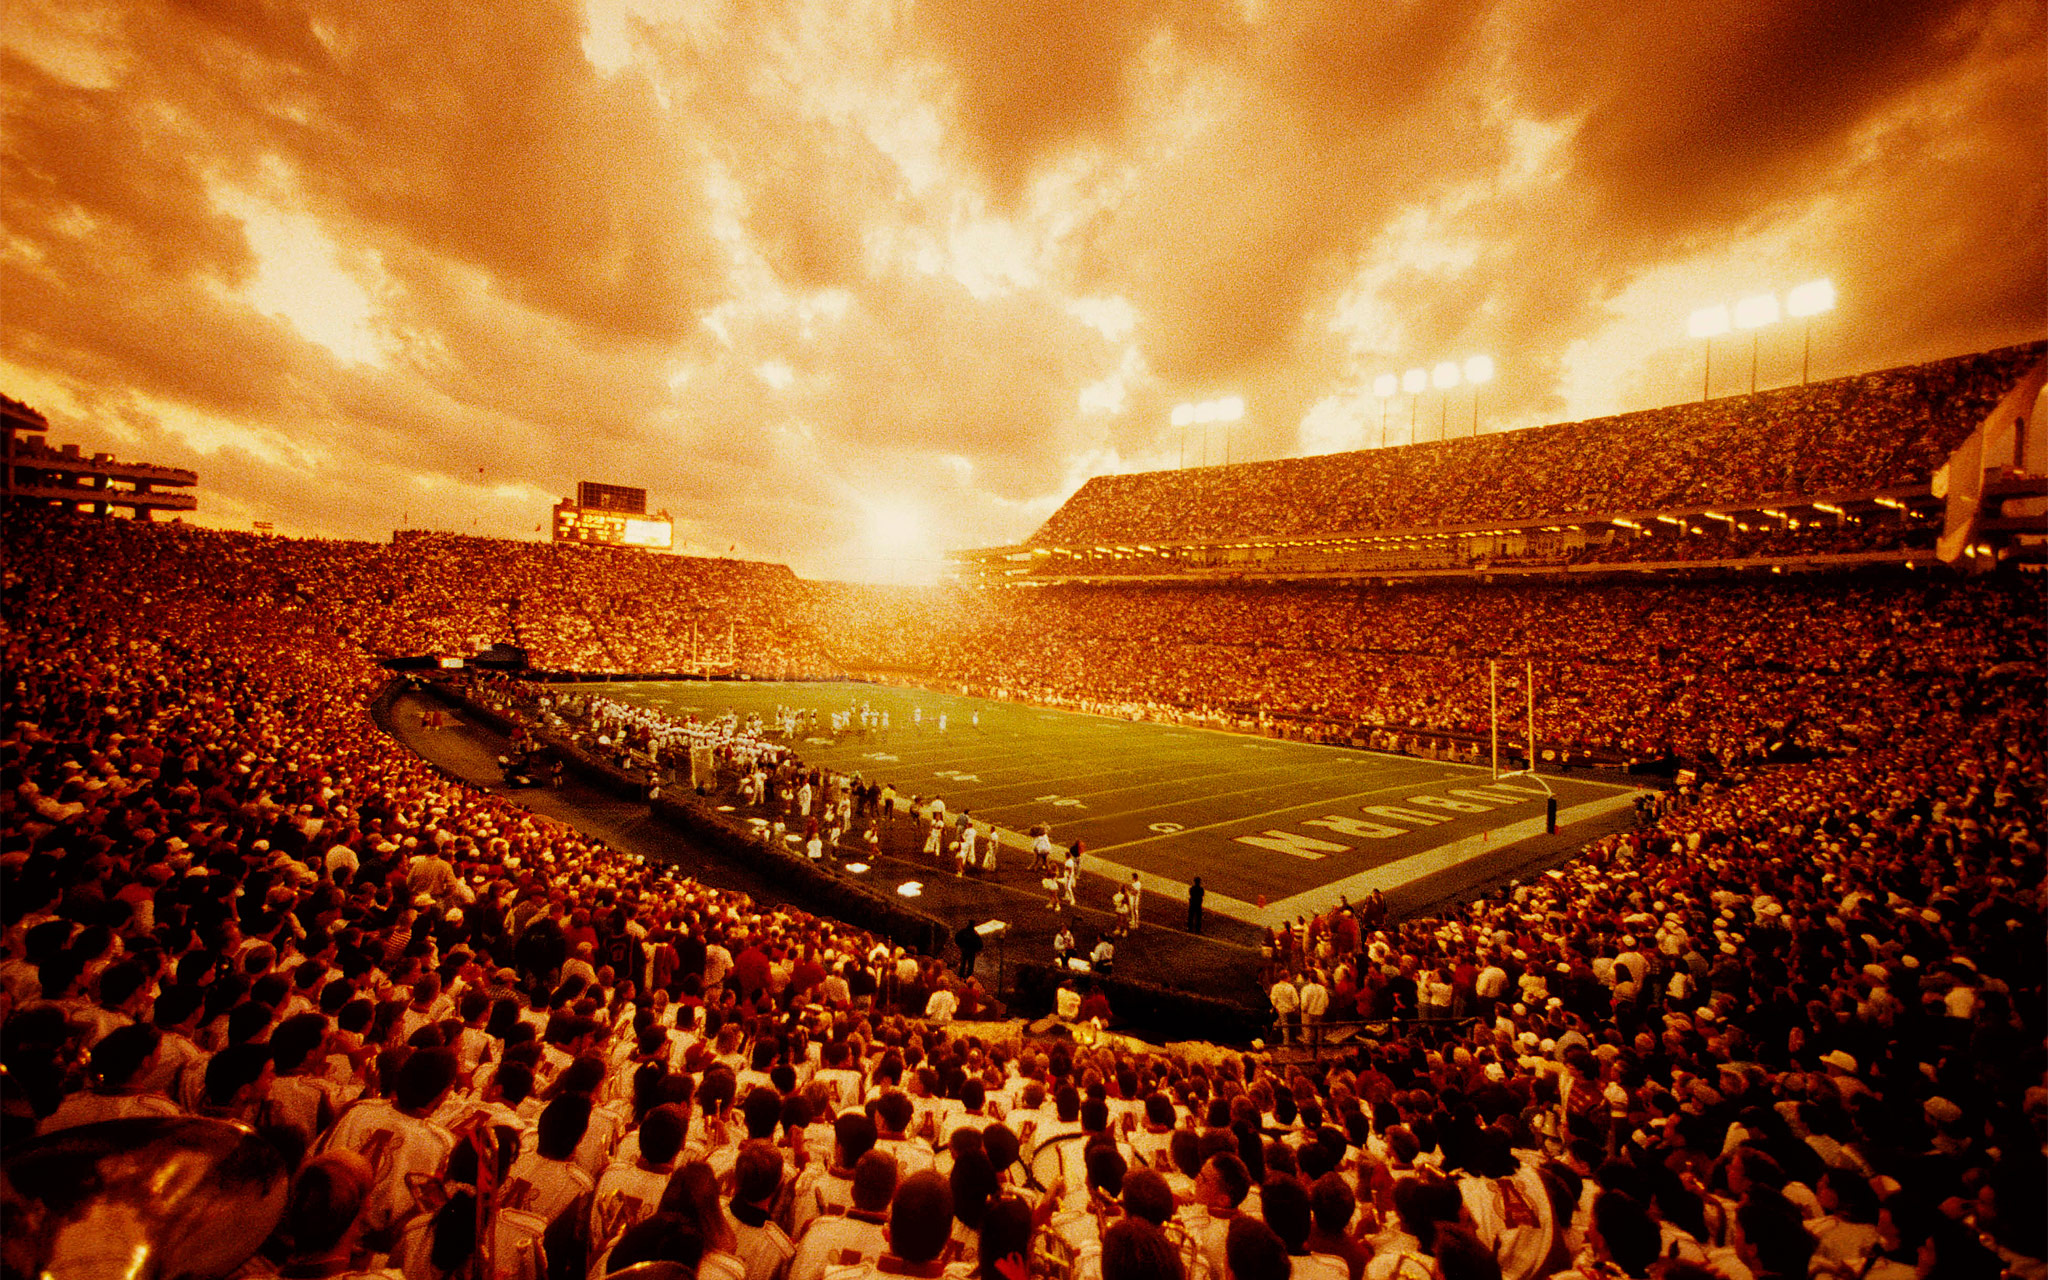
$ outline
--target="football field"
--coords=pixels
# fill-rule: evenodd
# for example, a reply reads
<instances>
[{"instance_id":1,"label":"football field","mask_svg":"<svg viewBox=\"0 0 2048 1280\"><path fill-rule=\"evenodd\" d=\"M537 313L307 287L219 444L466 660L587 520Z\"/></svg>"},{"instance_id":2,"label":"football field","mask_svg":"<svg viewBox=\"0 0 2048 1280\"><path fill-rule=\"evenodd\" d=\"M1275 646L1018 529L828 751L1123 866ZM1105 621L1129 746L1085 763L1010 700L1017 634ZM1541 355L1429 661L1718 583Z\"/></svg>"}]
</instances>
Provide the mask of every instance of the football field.
<instances>
[{"instance_id":1,"label":"football field","mask_svg":"<svg viewBox=\"0 0 2048 1280\"><path fill-rule=\"evenodd\" d=\"M1603 817L1632 803L1633 788L1560 776L1493 778L1484 767L1055 710L890 686L767 682L620 682L594 691L681 717L715 718L730 709L771 719L779 706L817 710L821 728L791 744L806 763L892 785L903 797L942 797L951 815L966 810L1021 851L1033 824L1046 823L1061 846L1084 840L1088 871L1121 879L1136 871L1148 890L1177 901L1197 874L1204 880L1208 908L1262 926L1404 884L1482 858L1507 860L1514 844L1545 832L1547 802L1555 796L1561 828ZM864 706L889 715L889 728L831 734L829 713Z\"/></svg>"}]
</instances>

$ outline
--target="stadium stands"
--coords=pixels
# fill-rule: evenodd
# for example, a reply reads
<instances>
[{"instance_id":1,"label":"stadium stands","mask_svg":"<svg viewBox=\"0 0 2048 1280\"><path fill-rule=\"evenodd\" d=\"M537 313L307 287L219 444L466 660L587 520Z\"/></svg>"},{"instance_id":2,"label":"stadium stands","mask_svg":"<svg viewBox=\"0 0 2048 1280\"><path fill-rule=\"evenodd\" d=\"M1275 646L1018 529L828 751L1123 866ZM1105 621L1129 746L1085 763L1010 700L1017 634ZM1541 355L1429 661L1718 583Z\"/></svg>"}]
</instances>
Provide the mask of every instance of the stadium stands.
<instances>
[{"instance_id":1,"label":"stadium stands","mask_svg":"<svg viewBox=\"0 0 2048 1280\"><path fill-rule=\"evenodd\" d=\"M2047 623L2039 582L1880 573L1526 586L1059 588L992 594L806 586L782 569L427 535L380 546L287 540L26 512L7 522L0 639L0 1119L7 1145L99 1119L189 1113L252 1123L295 1173L283 1224L244 1275L478 1277L479 1198L488 1202L496 1272L536 1280L665 1259L730 1280L805 1280L832 1249L834 1280L917 1273L1082 1280L1391 1280L1395 1277L1952 1280L2043 1275L2048 1122L2043 813L2048 812ZM545 666L611 668L702 659L705 633L730 635L740 670L874 663L1037 699L1285 706L1364 723L1471 725L1486 657L1536 661L1547 738L1714 760L1725 767L1556 871L1435 916L1397 921L1365 902L1272 933L1266 982L1281 1042L1372 1019L1323 1055L1040 1041L952 1025L980 996L933 958L903 955L850 927L692 884L434 772L374 728L375 656L521 643ZM1911 473L1926 461L1910 440L1850 414L1860 434L1810 455L1829 482ZM1664 497L1775 484L1767 451L1739 456L1726 477L1664 438L1678 465ZM1439 511L1479 501L1439 475L1423 486ZM1919 376L1866 381L1862 395L1928 395ZM1811 759L1762 767L1779 741ZM1178 497L1133 518L1179 521Z\"/></svg>"},{"instance_id":2,"label":"stadium stands","mask_svg":"<svg viewBox=\"0 0 2048 1280\"><path fill-rule=\"evenodd\" d=\"M1122 1253L1143 1246L1158 1276L1241 1274L1270 1249L1274 1275L1394 1274L1478 1251L1521 1276L1635 1274L1662 1255L1724 1275L1899 1274L1930 1256L1939 1275L2031 1274L2041 1266L2042 831L2048 767L2037 656L2019 676L1988 672L2016 632L1992 588L1829 600L1820 653L1857 654L1879 633L1928 678L1912 696L1865 708L1887 728L1844 759L1724 778L1550 876L1436 918L1390 923L1363 904L1272 935L1272 996L1310 1036L1352 1016L1398 1020L1320 1060L987 1039L917 1017L945 971L828 923L681 884L431 772L370 729L363 709L377 678L320 612L283 596L266 547L252 539L106 522L62 521L11 527L5 653L5 1054L8 1139L105 1117L188 1112L250 1121L302 1172L263 1267L326 1275L361 1264L346 1249L313 1268L308 1243L333 1226L407 1278L451 1275L473 1237L473 1150L454 1136L477 1119L512 1132L517 1152L495 1195L502 1249L529 1269L706 1256L735 1277L784 1229L800 1237L863 1184L846 1173L869 1148L892 1159L896 1221L953 1224L941 1233L1077 1269L1100 1248L1105 1276L1135 1275ZM1671 631L1673 647L1787 643L1816 617L1765 598L1731 627ZM453 1198L423 1197L413 1167L460 1183Z\"/></svg>"},{"instance_id":3,"label":"stadium stands","mask_svg":"<svg viewBox=\"0 0 2048 1280\"><path fill-rule=\"evenodd\" d=\"M789 629L785 619L801 615L802 586L785 565L651 554L632 550L524 542L408 530L388 544L219 535L254 578L253 588L321 616L372 655L472 654L496 642L524 647L536 669L569 672L677 672L703 668L789 674L815 670L814 644Z\"/></svg>"},{"instance_id":4,"label":"stadium stands","mask_svg":"<svg viewBox=\"0 0 2048 1280\"><path fill-rule=\"evenodd\" d=\"M2048 344L2036 344L1801 387L1447 442L1221 467L1096 477L1079 489L1028 541L1039 546L1192 542L1206 539L1345 533L1769 501L1778 498L1923 484Z\"/></svg>"},{"instance_id":5,"label":"stadium stands","mask_svg":"<svg viewBox=\"0 0 2048 1280\"><path fill-rule=\"evenodd\" d=\"M1061 587L961 597L953 624L866 628L889 643L865 655L879 665L913 669L981 694L1068 706L1174 709L1309 718L1353 738L1359 725L1484 735L1489 722L1488 659L1504 659L1517 706L1523 662L1536 662L1538 732L1543 742L1587 753L1642 759L1670 755L1725 764L1781 756L1846 753L1883 729L1885 710L1918 699L1925 681L2015 661L2038 662L2048 650L2039 587L1883 574L1805 578L1764 574L1737 581L1516 585L1424 584L1383 588L1292 585Z\"/></svg>"}]
</instances>

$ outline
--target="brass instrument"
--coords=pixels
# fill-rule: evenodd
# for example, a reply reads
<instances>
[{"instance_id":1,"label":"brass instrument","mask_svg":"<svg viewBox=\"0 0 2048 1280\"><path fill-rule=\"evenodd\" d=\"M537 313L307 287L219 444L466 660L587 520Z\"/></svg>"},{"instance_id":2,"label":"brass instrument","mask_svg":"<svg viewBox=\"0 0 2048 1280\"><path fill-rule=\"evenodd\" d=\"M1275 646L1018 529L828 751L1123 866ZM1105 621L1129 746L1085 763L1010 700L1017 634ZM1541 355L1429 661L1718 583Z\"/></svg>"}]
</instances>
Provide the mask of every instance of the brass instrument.
<instances>
[{"instance_id":1,"label":"brass instrument","mask_svg":"<svg viewBox=\"0 0 2048 1280\"><path fill-rule=\"evenodd\" d=\"M6 1217L0 1252L6 1280L208 1280L228 1274L249 1258L271 1233L285 1210L291 1180L281 1157L271 1144L242 1123L196 1117L143 1117L108 1121L63 1129L19 1145L0 1160L0 1207Z\"/></svg>"}]
</instances>

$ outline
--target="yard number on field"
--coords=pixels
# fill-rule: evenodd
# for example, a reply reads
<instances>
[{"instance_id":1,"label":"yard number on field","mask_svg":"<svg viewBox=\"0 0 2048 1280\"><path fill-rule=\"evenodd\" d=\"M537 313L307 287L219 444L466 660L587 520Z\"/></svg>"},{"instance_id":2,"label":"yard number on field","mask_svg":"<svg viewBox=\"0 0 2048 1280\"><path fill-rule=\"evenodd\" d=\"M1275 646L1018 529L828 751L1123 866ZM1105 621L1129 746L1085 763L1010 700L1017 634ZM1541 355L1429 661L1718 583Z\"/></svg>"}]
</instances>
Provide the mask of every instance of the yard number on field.
<instances>
[{"instance_id":1,"label":"yard number on field","mask_svg":"<svg viewBox=\"0 0 2048 1280\"><path fill-rule=\"evenodd\" d=\"M1050 804L1056 807L1085 807L1084 802L1078 798L1055 795L1036 796L1036 802Z\"/></svg>"},{"instance_id":2,"label":"yard number on field","mask_svg":"<svg viewBox=\"0 0 2048 1280\"><path fill-rule=\"evenodd\" d=\"M935 776L942 779L948 779L963 783L980 781L978 775L954 770L936 771Z\"/></svg>"}]
</instances>

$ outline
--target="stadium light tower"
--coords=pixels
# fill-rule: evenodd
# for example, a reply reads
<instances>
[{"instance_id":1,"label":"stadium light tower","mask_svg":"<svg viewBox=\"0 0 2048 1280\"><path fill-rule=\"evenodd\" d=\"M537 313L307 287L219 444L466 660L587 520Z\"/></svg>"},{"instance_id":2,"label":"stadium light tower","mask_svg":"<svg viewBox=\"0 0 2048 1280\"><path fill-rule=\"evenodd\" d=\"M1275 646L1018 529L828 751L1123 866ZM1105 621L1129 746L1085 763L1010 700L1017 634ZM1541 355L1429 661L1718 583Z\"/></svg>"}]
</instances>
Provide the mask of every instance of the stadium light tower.
<instances>
[{"instance_id":1,"label":"stadium light tower","mask_svg":"<svg viewBox=\"0 0 2048 1280\"><path fill-rule=\"evenodd\" d=\"M1417 408L1420 394L1428 387L1429 375L1428 369L1417 367L1407 370L1402 376L1402 390L1411 398L1411 425L1410 444L1416 443L1416 432Z\"/></svg>"},{"instance_id":2,"label":"stadium light tower","mask_svg":"<svg viewBox=\"0 0 2048 1280\"><path fill-rule=\"evenodd\" d=\"M1722 303L1694 310L1688 319L1688 332L1690 336L1702 339L1704 344L1703 381L1702 403L1710 399L1711 372L1711 343L1713 338L1726 334L1731 327L1728 307Z\"/></svg>"},{"instance_id":3,"label":"stadium light tower","mask_svg":"<svg viewBox=\"0 0 2048 1280\"><path fill-rule=\"evenodd\" d=\"M1384 373L1377 377L1373 385L1374 394L1379 399L1381 407L1381 417L1379 447L1384 448L1386 443L1387 402L1397 393L1399 386L1399 379L1393 373Z\"/></svg>"},{"instance_id":4,"label":"stadium light tower","mask_svg":"<svg viewBox=\"0 0 2048 1280\"><path fill-rule=\"evenodd\" d=\"M1243 419L1245 411L1245 402L1242 396L1230 396L1217 401L1217 419L1224 424L1226 450L1225 465L1229 465L1230 459L1231 436L1232 424Z\"/></svg>"},{"instance_id":5,"label":"stadium light tower","mask_svg":"<svg viewBox=\"0 0 2048 1280\"><path fill-rule=\"evenodd\" d=\"M1767 293L1742 298L1734 306L1734 321L1736 328L1752 331L1752 367L1750 383L1750 394L1754 395L1757 389L1758 356L1761 328L1777 323L1780 317L1779 303L1775 294Z\"/></svg>"},{"instance_id":6,"label":"stadium light tower","mask_svg":"<svg viewBox=\"0 0 2048 1280\"><path fill-rule=\"evenodd\" d=\"M1472 436L1476 438L1479 419L1478 407L1480 388L1492 380L1495 374L1494 360L1488 355L1474 355L1465 361L1463 367L1464 380L1473 388L1473 419Z\"/></svg>"},{"instance_id":7,"label":"stadium light tower","mask_svg":"<svg viewBox=\"0 0 2048 1280\"><path fill-rule=\"evenodd\" d=\"M1448 392L1457 386L1461 376L1458 364L1453 361L1442 361L1435 365L1431 375L1432 386L1444 393L1440 398L1440 424L1439 441L1444 440L1447 436L1448 406Z\"/></svg>"},{"instance_id":8,"label":"stadium light tower","mask_svg":"<svg viewBox=\"0 0 2048 1280\"><path fill-rule=\"evenodd\" d=\"M1812 320L1814 316L1833 310L1836 304L1836 291L1831 279L1822 278L1796 286L1787 293L1785 314L1805 321L1802 361L1802 385L1806 385L1809 379Z\"/></svg>"},{"instance_id":9,"label":"stadium light tower","mask_svg":"<svg viewBox=\"0 0 2048 1280\"><path fill-rule=\"evenodd\" d=\"M1243 418L1246 406L1243 396L1232 396L1207 401L1178 404L1172 412L1172 424L1183 429L1182 459L1184 465L1185 449L1185 428L1191 424L1203 426L1203 465L1206 466L1207 446L1207 426L1212 423L1224 423L1226 437L1226 466L1229 458L1229 425Z\"/></svg>"}]
</instances>

